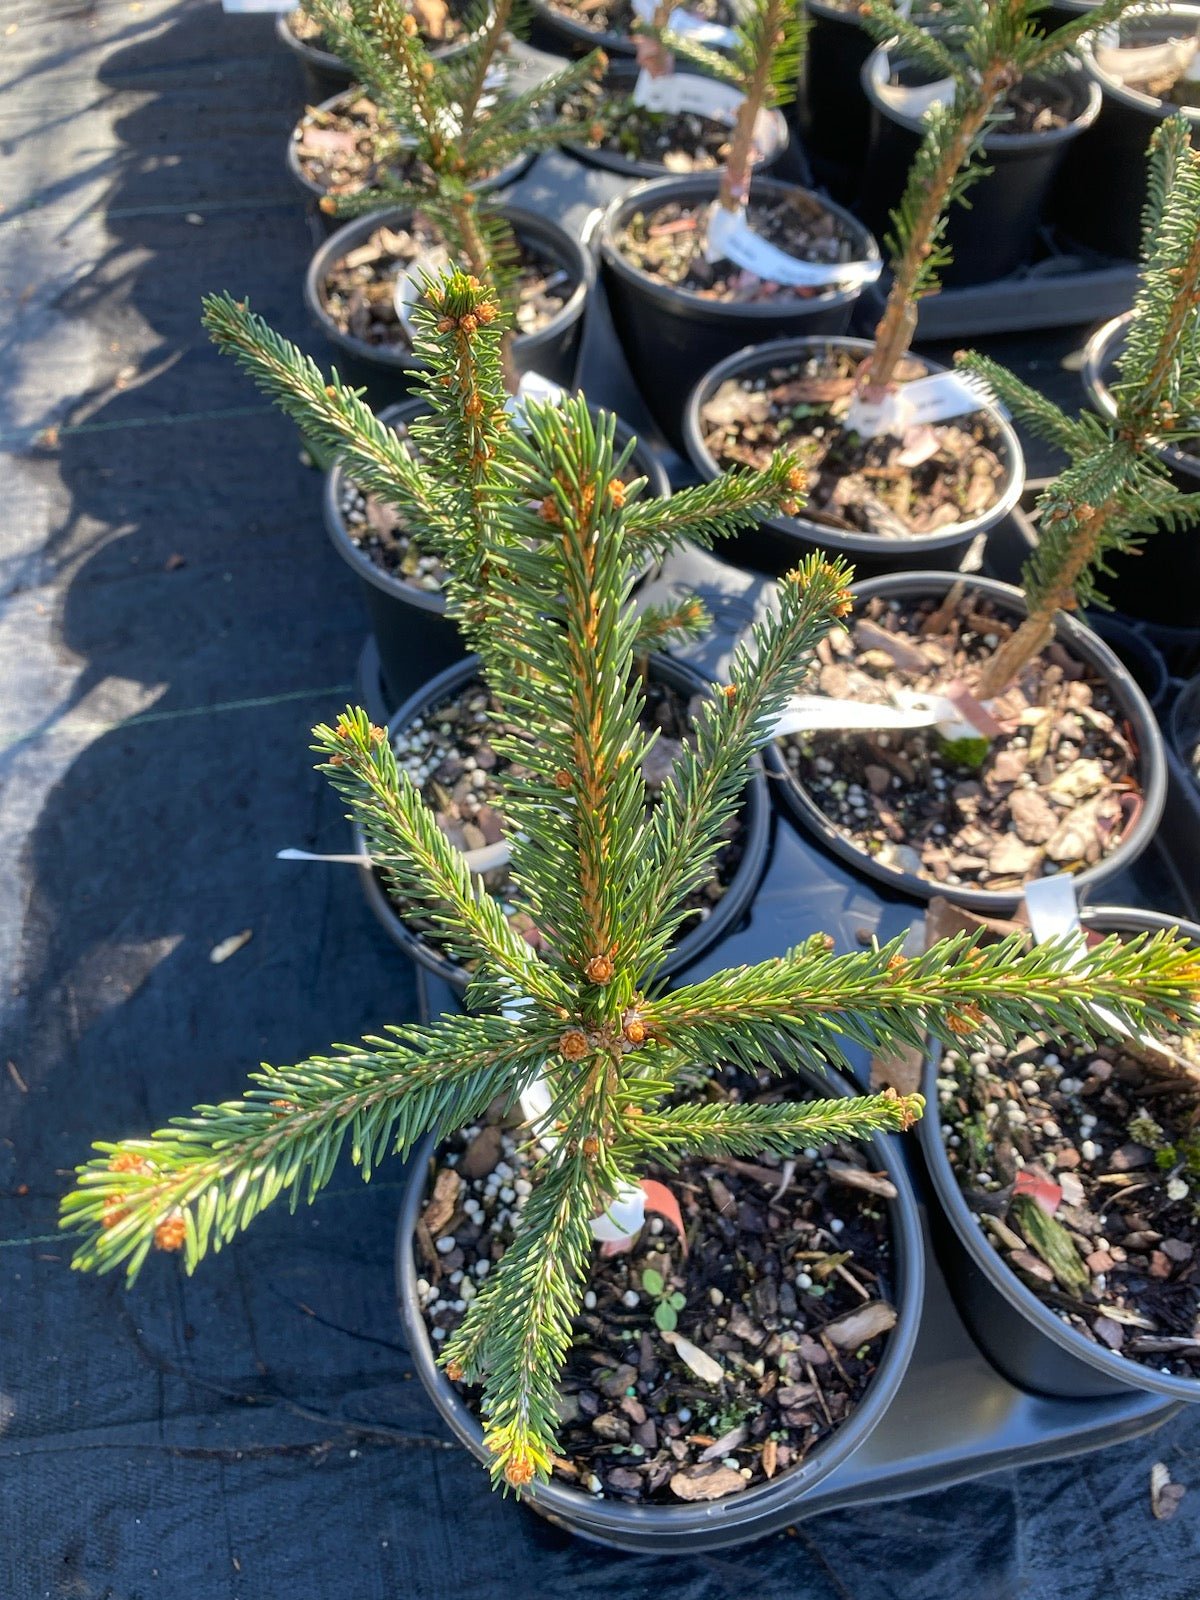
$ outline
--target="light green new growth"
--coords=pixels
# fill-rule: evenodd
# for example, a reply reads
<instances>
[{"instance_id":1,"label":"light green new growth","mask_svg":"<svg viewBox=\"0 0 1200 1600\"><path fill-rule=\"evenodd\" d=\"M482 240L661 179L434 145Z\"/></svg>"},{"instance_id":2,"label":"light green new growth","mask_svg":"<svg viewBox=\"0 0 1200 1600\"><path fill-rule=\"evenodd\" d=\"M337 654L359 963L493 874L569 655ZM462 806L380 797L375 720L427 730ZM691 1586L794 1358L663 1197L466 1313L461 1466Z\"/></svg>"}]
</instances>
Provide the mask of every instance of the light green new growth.
<instances>
[{"instance_id":1,"label":"light green new growth","mask_svg":"<svg viewBox=\"0 0 1200 1600\"><path fill-rule=\"evenodd\" d=\"M1052 943L1023 954L1013 940L985 950L959 939L907 960L896 943L839 957L822 936L761 965L737 968L665 992L655 976L741 797L752 753L764 744L832 622L849 611L848 568L812 557L780 583L778 612L733 659L733 683L707 700L657 807L647 811L639 621L629 599L646 553L682 528L703 537L792 504L800 484L787 459L654 504L621 483L610 418L594 421L582 399L528 408L527 427L509 425L498 367L502 321L489 290L458 274L434 288L432 308L417 315L432 417L418 425L418 460L398 455L359 401L225 296L207 303L207 327L313 435L344 446L350 469L401 508L432 547L451 553L451 601L483 657L483 671L510 735L501 805L512 840L514 875L546 941L542 958L514 933L398 766L386 734L353 709L314 733L322 765L364 828L379 868L409 903L427 908L463 956L477 963L472 1000L497 1014L449 1016L428 1027L403 1027L289 1068L260 1070L242 1099L197 1109L149 1136L98 1145L63 1204L62 1225L78 1235L77 1267L137 1275L152 1248L182 1252L187 1270L229 1241L275 1198L312 1199L345 1151L365 1175L427 1134L444 1136L543 1079L557 1140L535 1155L532 1191L515 1239L476 1297L442 1358L452 1376L482 1382L485 1431L497 1479L518 1489L551 1471L560 1373L594 1253L591 1224L622 1185L693 1155L777 1153L908 1125L922 1109L919 1095L724 1105L690 1102L684 1087L698 1072L731 1065L781 1074L800 1063L843 1060L845 1049L994 1034L1009 1041L1036 1027L1094 1037L1098 1005L1134 1029L1177 1027L1198 1014L1200 959L1170 936L1106 942L1084 955Z\"/></svg>"},{"instance_id":2,"label":"light green new growth","mask_svg":"<svg viewBox=\"0 0 1200 1600\"><path fill-rule=\"evenodd\" d=\"M996 363L974 353L959 357L959 364L983 380L1020 421L1068 455L1070 465L1041 496L1038 546L1021 574L1030 616L988 662L976 691L983 699L1000 692L1052 638L1057 612L1104 602L1100 587L1112 556L1137 549L1155 528L1192 533L1200 513L1200 494L1179 489L1158 453L1162 444L1185 446L1200 437L1200 155L1192 146L1189 119L1179 115L1162 122L1151 143L1148 200L1144 216L1140 281L1112 395L1116 414L1110 418L1086 413L1074 419Z\"/></svg>"}]
</instances>

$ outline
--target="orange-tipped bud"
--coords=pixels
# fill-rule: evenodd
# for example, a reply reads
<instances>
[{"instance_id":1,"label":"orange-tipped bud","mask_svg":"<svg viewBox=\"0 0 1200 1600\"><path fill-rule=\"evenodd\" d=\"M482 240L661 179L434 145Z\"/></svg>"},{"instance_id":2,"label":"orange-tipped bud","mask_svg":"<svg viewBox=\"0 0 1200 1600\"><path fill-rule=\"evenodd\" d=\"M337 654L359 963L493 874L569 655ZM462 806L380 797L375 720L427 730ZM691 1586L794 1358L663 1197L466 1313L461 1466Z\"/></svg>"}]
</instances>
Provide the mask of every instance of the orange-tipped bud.
<instances>
[{"instance_id":1,"label":"orange-tipped bud","mask_svg":"<svg viewBox=\"0 0 1200 1600\"><path fill-rule=\"evenodd\" d=\"M585 968L585 974L589 981L598 985L606 985L612 980L615 970L613 960L607 954L598 954L590 959Z\"/></svg>"},{"instance_id":2,"label":"orange-tipped bud","mask_svg":"<svg viewBox=\"0 0 1200 1600\"><path fill-rule=\"evenodd\" d=\"M186 1224L183 1216L177 1213L159 1222L155 1229L154 1244L156 1249L169 1252L176 1252L182 1248L186 1238Z\"/></svg>"},{"instance_id":3,"label":"orange-tipped bud","mask_svg":"<svg viewBox=\"0 0 1200 1600\"><path fill-rule=\"evenodd\" d=\"M569 1028L561 1036L559 1042L559 1052L567 1061L576 1061L582 1059L589 1054L589 1047L586 1035L579 1028Z\"/></svg>"}]
</instances>

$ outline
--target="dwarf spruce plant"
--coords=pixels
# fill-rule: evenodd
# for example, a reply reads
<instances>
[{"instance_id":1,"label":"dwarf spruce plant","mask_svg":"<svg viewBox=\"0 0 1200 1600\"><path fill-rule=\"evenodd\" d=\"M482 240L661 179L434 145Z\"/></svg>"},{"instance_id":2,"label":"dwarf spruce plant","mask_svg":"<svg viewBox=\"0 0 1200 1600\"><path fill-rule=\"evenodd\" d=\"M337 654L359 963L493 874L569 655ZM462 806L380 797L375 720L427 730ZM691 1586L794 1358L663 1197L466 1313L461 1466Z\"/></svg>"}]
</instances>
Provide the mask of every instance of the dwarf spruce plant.
<instances>
[{"instance_id":1,"label":"dwarf spruce plant","mask_svg":"<svg viewBox=\"0 0 1200 1600\"><path fill-rule=\"evenodd\" d=\"M423 41L415 18L402 0L303 0L304 11L318 21L373 98L390 132L391 154L406 156L402 169L381 164L386 175L378 184L348 196L323 198L322 209L347 216L384 208L409 208L430 220L443 235L449 252L480 280L509 293L515 253L512 231L500 212L500 200L479 192L482 182L523 154L555 146L576 130L553 115L553 108L582 84L601 75L607 63L601 50L515 93L491 90L490 81L502 64L516 0L479 0L465 19L466 41L454 56L437 58Z\"/></svg>"},{"instance_id":2,"label":"dwarf spruce plant","mask_svg":"<svg viewBox=\"0 0 1200 1600\"><path fill-rule=\"evenodd\" d=\"M98 1145L63 1206L63 1225L80 1236L77 1267L137 1275L154 1249L180 1253L189 1272L279 1197L313 1200L345 1152L367 1178L386 1157L475 1121L498 1096L510 1106L535 1085L547 1099L553 1136L534 1152L533 1187L517 1234L441 1357L452 1378L481 1382L485 1434L496 1478L518 1489L551 1470L558 1382L593 1257L592 1222L654 1162L669 1168L691 1154L753 1156L905 1127L921 1112L921 1097L889 1094L798 1103L693 1103L685 1088L704 1067L785 1073L791 1063L842 1060L846 1048L919 1044L927 1030L947 1043L990 1031L1009 1041L1038 1026L1093 1037L1097 1006L1139 1028L1175 1026L1198 1007L1200 959L1169 936L1105 942L1083 955L1054 942L1023 953L1012 940L983 949L959 937L907 959L897 942L838 956L822 935L759 965L737 967L668 991L655 979L692 889L706 877L749 770L829 625L850 610L847 568L812 557L780 584L778 609L734 655L732 682L705 701L659 805L649 811L642 764L654 737L642 727L641 624L630 597L644 561L684 536L704 541L793 502L803 487L786 457L659 502L623 483L610 418L594 419L582 399L529 407L519 425L505 411L498 350L504 321L492 291L460 273L434 285L418 318L430 414L411 458L352 391L322 373L244 308L224 296L207 303L208 329L321 443L343 447L357 479L401 508L428 546L449 552L449 602L468 631L510 734L503 809L512 838L513 870L546 941L540 957L511 928L397 764L386 733L356 709L314 730L321 765L361 823L378 867L477 963L471 985L483 1013L405 1025L290 1067L259 1069L240 1099L200 1107L149 1136Z\"/></svg>"},{"instance_id":3,"label":"dwarf spruce plant","mask_svg":"<svg viewBox=\"0 0 1200 1600\"><path fill-rule=\"evenodd\" d=\"M982 699L1001 692L1053 637L1056 613L1103 602L1102 586L1111 556L1136 550L1155 528L1193 533L1200 514L1200 494L1181 491L1161 458L1162 445L1187 445L1200 437L1200 154L1192 146L1190 121L1179 115L1162 123L1155 133L1149 157L1149 195L1143 219L1140 283L1112 391L1116 409L1112 419L1085 413L1073 419L998 364L974 353L959 357L959 365L981 378L1022 423L1067 454L1070 465L1042 495L1038 545L1021 575L1030 615L986 663L976 692Z\"/></svg>"},{"instance_id":4,"label":"dwarf spruce plant","mask_svg":"<svg viewBox=\"0 0 1200 1600\"><path fill-rule=\"evenodd\" d=\"M967 192L989 170L982 159L985 135L1002 121L1005 97L1023 78L1065 66L1068 52L1086 34L1116 22L1137 0L1103 0L1049 35L1041 30L1047 0L954 0L941 8L932 26L901 15L889 0L863 0L862 12L866 28L900 58L954 84L952 103L932 105L923 115L924 133L884 243L893 277L884 312L875 330L874 349L859 372L859 388L869 400L881 400L893 383L897 367L909 351L916 330L918 301L939 289L939 276L952 259L945 236L951 206L966 203Z\"/></svg>"}]
</instances>

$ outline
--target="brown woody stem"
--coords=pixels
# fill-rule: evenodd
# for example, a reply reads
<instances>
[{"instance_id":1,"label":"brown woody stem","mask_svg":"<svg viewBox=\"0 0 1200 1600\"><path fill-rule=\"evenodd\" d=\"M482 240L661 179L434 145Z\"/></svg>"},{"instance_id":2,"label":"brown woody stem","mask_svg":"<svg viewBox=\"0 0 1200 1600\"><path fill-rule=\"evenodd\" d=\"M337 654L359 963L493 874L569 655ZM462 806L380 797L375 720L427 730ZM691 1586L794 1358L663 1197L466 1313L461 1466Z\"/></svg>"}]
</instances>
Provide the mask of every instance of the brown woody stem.
<instances>
[{"instance_id":1,"label":"brown woody stem","mask_svg":"<svg viewBox=\"0 0 1200 1600\"><path fill-rule=\"evenodd\" d=\"M909 350L916 327L915 287L936 226L948 204L953 182L999 97L1012 85L1012 70L1007 62L991 62L983 74L936 171L923 196L903 253L893 265L893 280L883 315L877 325L873 352L859 371L859 391L872 401L881 399L892 383L897 366Z\"/></svg>"},{"instance_id":2,"label":"brown woody stem","mask_svg":"<svg viewBox=\"0 0 1200 1600\"><path fill-rule=\"evenodd\" d=\"M749 193L755 125L764 105L770 84L774 43L781 33L784 11L783 0L771 0L764 19L763 37L768 43L760 53L749 81L745 87L745 96L739 108L730 142L729 153L720 181L717 203L723 210L736 213L744 205Z\"/></svg>"}]
</instances>

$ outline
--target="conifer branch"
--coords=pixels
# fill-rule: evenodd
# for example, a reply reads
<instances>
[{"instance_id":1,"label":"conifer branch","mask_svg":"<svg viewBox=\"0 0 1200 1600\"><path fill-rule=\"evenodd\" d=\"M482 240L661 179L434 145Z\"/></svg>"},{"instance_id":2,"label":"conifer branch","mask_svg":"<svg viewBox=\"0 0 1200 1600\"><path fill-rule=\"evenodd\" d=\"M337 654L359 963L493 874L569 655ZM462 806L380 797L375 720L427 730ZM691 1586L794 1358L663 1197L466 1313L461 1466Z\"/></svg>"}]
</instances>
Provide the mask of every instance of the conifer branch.
<instances>
[{"instance_id":1,"label":"conifer branch","mask_svg":"<svg viewBox=\"0 0 1200 1600\"><path fill-rule=\"evenodd\" d=\"M1048 941L1025 951L1019 935L986 947L960 936L936 944L920 957L904 957L900 938L878 949L837 956L811 942L786 956L751 967L736 968L645 1002L639 1014L650 1035L681 1059L713 1060L713 1050L747 1068L771 1067L783 1055L817 1054L844 1066L844 1044L872 1050L899 1043L922 1048L927 1034L950 1046L980 1034L1014 1044L1021 1035L1044 1028L1053 1036L1068 1032L1089 1043L1111 1036L1114 1018L1133 1032L1178 1030L1200 1017L1195 990L1200 976L1200 956L1167 935L1121 940L1110 937L1081 957L1070 941Z\"/></svg>"},{"instance_id":2,"label":"conifer branch","mask_svg":"<svg viewBox=\"0 0 1200 1600\"><path fill-rule=\"evenodd\" d=\"M674 1106L642 1114L626 1121L627 1143L617 1151L629 1164L654 1160L673 1167L684 1157L754 1157L764 1153L787 1157L806 1147L867 1138L876 1133L906 1130L920 1116L924 1103L920 1094L901 1096L892 1091L878 1095L795 1102Z\"/></svg>"},{"instance_id":3,"label":"conifer branch","mask_svg":"<svg viewBox=\"0 0 1200 1600\"><path fill-rule=\"evenodd\" d=\"M280 1195L287 1192L293 1209L302 1198L311 1203L328 1181L344 1148L366 1179L389 1153L403 1153L434 1127L448 1133L479 1115L499 1093L516 1093L537 1074L549 1042L544 1029L495 1017L451 1016L431 1028L389 1028L386 1036L287 1068L262 1067L240 1100L199 1108L146 1138L94 1145L98 1155L77 1170L78 1187L63 1203L61 1225L82 1238L72 1265L104 1273L124 1264L129 1282L136 1278L151 1250L182 1251L187 1270L231 1240Z\"/></svg>"},{"instance_id":4,"label":"conifer branch","mask_svg":"<svg viewBox=\"0 0 1200 1600\"><path fill-rule=\"evenodd\" d=\"M1190 123L1182 116L1163 121L1151 142L1149 191L1140 283L1113 393L1116 417L1071 419L994 363L972 353L958 362L982 379L1019 419L1066 451L1072 464L1040 498L1039 544L1021 574L1029 611L1025 620L984 665L974 692L985 700L1003 691L1053 638L1057 613L1103 602L1100 584L1111 556L1136 549L1151 530L1184 524L1192 499L1176 488L1158 454L1162 443L1194 438L1200 423L1200 156L1192 149Z\"/></svg>"},{"instance_id":5,"label":"conifer branch","mask_svg":"<svg viewBox=\"0 0 1200 1600\"><path fill-rule=\"evenodd\" d=\"M786 703L807 674L813 652L835 618L848 614L851 569L841 562L829 563L814 555L778 583L779 616L757 624L733 656L730 685L703 706L695 720L693 738L677 760L672 783L662 796L651 826L639 914L644 926L647 951L662 952L683 917L686 897L708 874L724 828L747 780L751 755L767 742Z\"/></svg>"}]
</instances>

